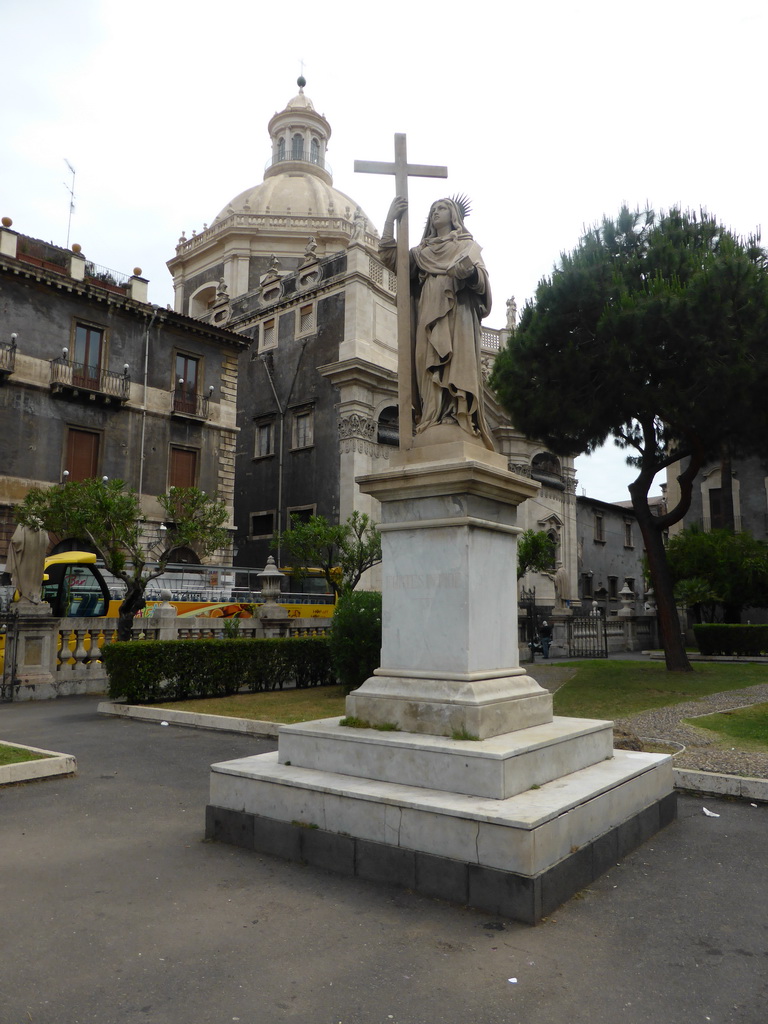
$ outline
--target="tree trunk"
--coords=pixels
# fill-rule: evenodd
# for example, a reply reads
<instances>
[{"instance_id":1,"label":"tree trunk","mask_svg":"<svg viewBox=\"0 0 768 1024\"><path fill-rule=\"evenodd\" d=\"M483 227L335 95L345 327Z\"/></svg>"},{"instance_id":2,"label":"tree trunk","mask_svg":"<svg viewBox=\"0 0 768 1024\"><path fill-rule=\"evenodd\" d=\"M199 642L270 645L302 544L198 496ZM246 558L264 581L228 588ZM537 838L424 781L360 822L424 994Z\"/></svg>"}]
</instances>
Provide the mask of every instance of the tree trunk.
<instances>
[{"instance_id":1,"label":"tree trunk","mask_svg":"<svg viewBox=\"0 0 768 1024\"><path fill-rule=\"evenodd\" d=\"M131 639L134 616L145 607L144 590L143 586L137 582L128 583L125 597L119 609L119 618L117 636L117 641L126 641Z\"/></svg>"},{"instance_id":2,"label":"tree trunk","mask_svg":"<svg viewBox=\"0 0 768 1024\"><path fill-rule=\"evenodd\" d=\"M685 650L685 645L673 592L674 588L663 540L663 527L658 518L652 514L648 502L648 490L654 474L642 474L629 487L635 512L644 542L657 608L657 616L661 639L665 654L666 666L669 671L693 671Z\"/></svg>"},{"instance_id":3,"label":"tree trunk","mask_svg":"<svg viewBox=\"0 0 768 1024\"><path fill-rule=\"evenodd\" d=\"M649 514L648 519L645 523L638 517L643 538L656 600L658 621L663 646L665 654L666 666L669 671L693 671L685 650L685 645L673 592L673 583L667 562L662 533L652 521L653 517Z\"/></svg>"}]
</instances>

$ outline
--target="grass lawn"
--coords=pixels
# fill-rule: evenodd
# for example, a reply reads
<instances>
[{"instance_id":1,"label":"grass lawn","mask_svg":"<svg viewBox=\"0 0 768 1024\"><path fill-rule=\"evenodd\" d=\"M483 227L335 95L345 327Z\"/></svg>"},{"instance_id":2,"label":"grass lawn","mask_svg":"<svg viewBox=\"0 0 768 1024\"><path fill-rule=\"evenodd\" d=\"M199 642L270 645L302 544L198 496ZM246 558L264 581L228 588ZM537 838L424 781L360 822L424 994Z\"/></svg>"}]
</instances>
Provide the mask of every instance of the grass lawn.
<instances>
[{"instance_id":1,"label":"grass lawn","mask_svg":"<svg viewBox=\"0 0 768 1024\"><path fill-rule=\"evenodd\" d=\"M692 673L669 673L661 662L595 660L563 663L557 665L575 669L573 676L554 693L554 710L557 715L603 719L624 718L644 710L676 704L696 697L768 682L768 665L696 663ZM341 687L316 687L305 689L241 694L218 698L152 704L155 707L261 720L284 724L345 715L345 700Z\"/></svg>"},{"instance_id":2,"label":"grass lawn","mask_svg":"<svg viewBox=\"0 0 768 1024\"><path fill-rule=\"evenodd\" d=\"M672 705L701 696L768 682L768 666L751 664L726 664L704 663L694 664L692 673L668 672L662 662L615 661L609 660L557 663L577 669L576 673L554 694L554 708L557 715L603 719L623 718L645 710Z\"/></svg>"},{"instance_id":3,"label":"grass lawn","mask_svg":"<svg viewBox=\"0 0 768 1024\"><path fill-rule=\"evenodd\" d=\"M324 686L280 691L240 694L218 698L172 702L150 705L154 707L267 721L283 724L290 724L317 719L341 716L345 715L345 699L341 686Z\"/></svg>"},{"instance_id":4,"label":"grass lawn","mask_svg":"<svg viewBox=\"0 0 768 1024\"><path fill-rule=\"evenodd\" d=\"M736 740L740 749L749 750L768 750L768 704L764 703L741 709L721 712L706 716L685 720L691 725L709 730L717 734L718 743L731 748Z\"/></svg>"},{"instance_id":5,"label":"grass lawn","mask_svg":"<svg viewBox=\"0 0 768 1024\"><path fill-rule=\"evenodd\" d=\"M51 756L17 747L4 743L0 743L0 766L36 760Z\"/></svg>"}]
</instances>

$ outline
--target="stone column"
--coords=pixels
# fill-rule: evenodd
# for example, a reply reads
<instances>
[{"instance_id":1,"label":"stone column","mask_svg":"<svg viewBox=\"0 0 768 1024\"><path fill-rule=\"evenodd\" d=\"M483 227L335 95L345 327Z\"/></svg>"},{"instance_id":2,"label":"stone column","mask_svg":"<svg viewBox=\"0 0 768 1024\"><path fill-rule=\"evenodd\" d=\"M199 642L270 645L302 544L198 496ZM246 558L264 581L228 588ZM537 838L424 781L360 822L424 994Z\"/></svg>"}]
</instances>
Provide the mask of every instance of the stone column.
<instances>
[{"instance_id":1,"label":"stone column","mask_svg":"<svg viewBox=\"0 0 768 1024\"><path fill-rule=\"evenodd\" d=\"M158 627L157 639L162 641L178 639L177 614L176 607L170 604L171 590L161 590L160 598L162 603L155 606L150 617L153 625Z\"/></svg>"},{"instance_id":2,"label":"stone column","mask_svg":"<svg viewBox=\"0 0 768 1024\"><path fill-rule=\"evenodd\" d=\"M573 616L572 610L568 608L553 610L549 616L549 620L552 625L552 642L550 650L550 658L554 652L552 648L557 648L557 652L570 656L569 633L569 623Z\"/></svg>"}]
</instances>

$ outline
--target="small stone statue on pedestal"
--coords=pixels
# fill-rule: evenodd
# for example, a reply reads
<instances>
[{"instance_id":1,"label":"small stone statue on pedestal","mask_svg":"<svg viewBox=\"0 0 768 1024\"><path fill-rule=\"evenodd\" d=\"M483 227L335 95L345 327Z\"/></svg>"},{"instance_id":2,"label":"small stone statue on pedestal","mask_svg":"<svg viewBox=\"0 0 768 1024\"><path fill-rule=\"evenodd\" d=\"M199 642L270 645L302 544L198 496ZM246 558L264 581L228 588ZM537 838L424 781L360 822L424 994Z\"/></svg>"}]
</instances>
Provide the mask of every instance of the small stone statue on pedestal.
<instances>
[{"instance_id":1,"label":"small stone statue on pedestal","mask_svg":"<svg viewBox=\"0 0 768 1024\"><path fill-rule=\"evenodd\" d=\"M22 613L50 611L47 605L43 604L41 596L46 551L48 546L48 535L46 531L19 524L12 536L7 556L6 570L11 576L13 585L19 594L18 609Z\"/></svg>"}]
</instances>

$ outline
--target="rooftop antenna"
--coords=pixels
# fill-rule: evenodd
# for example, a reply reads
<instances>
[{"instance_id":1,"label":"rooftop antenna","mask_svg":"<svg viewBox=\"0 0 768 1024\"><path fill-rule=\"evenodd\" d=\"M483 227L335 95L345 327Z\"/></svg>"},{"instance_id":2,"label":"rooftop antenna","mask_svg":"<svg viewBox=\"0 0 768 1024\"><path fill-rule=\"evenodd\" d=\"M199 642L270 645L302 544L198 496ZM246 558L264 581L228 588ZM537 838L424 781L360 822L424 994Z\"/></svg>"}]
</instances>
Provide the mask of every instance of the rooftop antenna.
<instances>
[{"instance_id":1,"label":"rooftop antenna","mask_svg":"<svg viewBox=\"0 0 768 1024\"><path fill-rule=\"evenodd\" d=\"M69 248L70 240L71 221L75 208L74 202L75 196L74 188L75 184L75 170L67 159L65 157L65 162L72 175L71 185L68 185L65 181L64 185L67 189L70 195L69 211L66 244L66 248Z\"/></svg>"}]
</instances>

